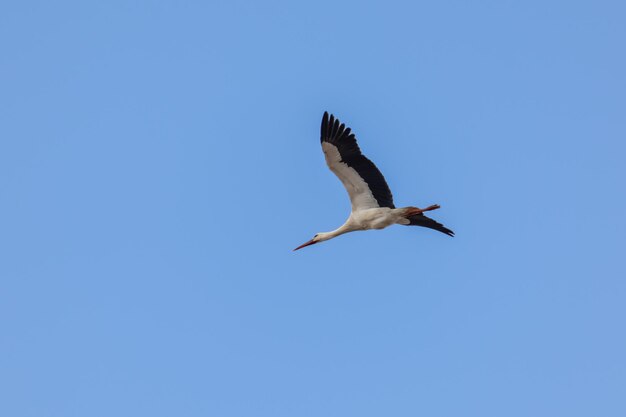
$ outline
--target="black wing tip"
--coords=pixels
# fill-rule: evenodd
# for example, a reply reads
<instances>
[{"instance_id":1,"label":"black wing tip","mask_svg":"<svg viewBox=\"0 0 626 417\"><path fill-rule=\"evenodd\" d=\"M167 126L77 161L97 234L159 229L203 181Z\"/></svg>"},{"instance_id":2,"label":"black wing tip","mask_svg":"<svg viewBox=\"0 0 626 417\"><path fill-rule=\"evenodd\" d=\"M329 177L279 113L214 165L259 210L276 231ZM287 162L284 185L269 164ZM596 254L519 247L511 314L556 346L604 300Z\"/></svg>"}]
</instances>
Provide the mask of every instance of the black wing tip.
<instances>
[{"instance_id":1,"label":"black wing tip","mask_svg":"<svg viewBox=\"0 0 626 417\"><path fill-rule=\"evenodd\" d=\"M409 217L410 225L419 226L429 228L438 231L447 235L451 237L455 237L455 233L451 230L434 220L422 214L420 214Z\"/></svg>"},{"instance_id":2,"label":"black wing tip","mask_svg":"<svg viewBox=\"0 0 626 417\"><path fill-rule=\"evenodd\" d=\"M325 111L322 120L322 125L328 125L329 120L331 116L327 111Z\"/></svg>"},{"instance_id":3,"label":"black wing tip","mask_svg":"<svg viewBox=\"0 0 626 417\"><path fill-rule=\"evenodd\" d=\"M438 227L434 230L437 230L451 237L455 237L455 232L449 229L441 224L437 222L435 222L437 226Z\"/></svg>"},{"instance_id":4,"label":"black wing tip","mask_svg":"<svg viewBox=\"0 0 626 417\"><path fill-rule=\"evenodd\" d=\"M455 237L455 232L438 223L437 224L437 225L433 227L429 227L432 228L434 230L436 230L451 237Z\"/></svg>"},{"instance_id":5,"label":"black wing tip","mask_svg":"<svg viewBox=\"0 0 626 417\"><path fill-rule=\"evenodd\" d=\"M345 132L346 128L344 124L339 121L332 113L325 111L322 119L321 128L321 142L327 141L332 142L337 140L342 137Z\"/></svg>"},{"instance_id":6,"label":"black wing tip","mask_svg":"<svg viewBox=\"0 0 626 417\"><path fill-rule=\"evenodd\" d=\"M332 127L332 125L336 123L340 123L341 124L338 118L334 116L334 114L327 111L325 111L322 118L322 122L324 123L324 122L328 125Z\"/></svg>"}]
</instances>

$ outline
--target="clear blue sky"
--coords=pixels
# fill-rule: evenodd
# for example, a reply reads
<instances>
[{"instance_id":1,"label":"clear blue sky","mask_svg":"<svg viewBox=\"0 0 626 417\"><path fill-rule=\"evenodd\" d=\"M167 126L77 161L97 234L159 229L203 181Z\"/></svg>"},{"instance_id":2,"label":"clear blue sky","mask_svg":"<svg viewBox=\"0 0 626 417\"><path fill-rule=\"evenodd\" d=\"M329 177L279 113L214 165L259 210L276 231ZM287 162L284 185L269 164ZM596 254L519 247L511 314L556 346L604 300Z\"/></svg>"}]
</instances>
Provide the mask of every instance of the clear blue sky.
<instances>
[{"instance_id":1,"label":"clear blue sky","mask_svg":"<svg viewBox=\"0 0 626 417\"><path fill-rule=\"evenodd\" d=\"M626 377L626 238L626 56L626 7L621 1L265 2L241 1L13 2L0 5L0 415L14 417L209 416L214 417L457 416L624 416ZM334 113L355 130L363 150L385 173L398 205L442 204L433 216L457 232L456 239L426 229L402 227L349 235L294 253L290 250L319 232L337 228L347 217L350 205L340 182L326 169L319 143L319 123L324 110Z\"/></svg>"}]
</instances>

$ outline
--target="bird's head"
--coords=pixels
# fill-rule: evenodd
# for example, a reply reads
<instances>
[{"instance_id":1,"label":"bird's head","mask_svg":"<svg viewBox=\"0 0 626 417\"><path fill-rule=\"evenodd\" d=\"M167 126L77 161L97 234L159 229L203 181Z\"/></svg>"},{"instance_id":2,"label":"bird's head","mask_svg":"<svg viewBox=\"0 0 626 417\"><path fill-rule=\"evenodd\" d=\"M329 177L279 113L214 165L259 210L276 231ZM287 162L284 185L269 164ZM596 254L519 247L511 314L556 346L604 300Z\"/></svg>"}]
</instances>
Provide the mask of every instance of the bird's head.
<instances>
[{"instance_id":1,"label":"bird's head","mask_svg":"<svg viewBox=\"0 0 626 417\"><path fill-rule=\"evenodd\" d=\"M298 250L307 246L309 246L329 239L331 237L327 237L325 233L318 233L310 240L294 249L294 251Z\"/></svg>"}]
</instances>

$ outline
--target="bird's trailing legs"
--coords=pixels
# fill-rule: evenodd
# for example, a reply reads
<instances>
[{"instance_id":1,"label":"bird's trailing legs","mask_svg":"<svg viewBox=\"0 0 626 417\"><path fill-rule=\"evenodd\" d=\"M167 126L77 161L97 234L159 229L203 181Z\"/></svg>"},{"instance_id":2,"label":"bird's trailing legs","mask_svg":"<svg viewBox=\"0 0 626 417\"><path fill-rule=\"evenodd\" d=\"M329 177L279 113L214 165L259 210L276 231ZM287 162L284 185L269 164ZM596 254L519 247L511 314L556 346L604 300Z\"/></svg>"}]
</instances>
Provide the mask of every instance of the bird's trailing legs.
<instances>
[{"instance_id":1,"label":"bird's trailing legs","mask_svg":"<svg viewBox=\"0 0 626 417\"><path fill-rule=\"evenodd\" d=\"M418 215L423 213L423 212L435 210L440 208L440 206L436 204L435 204L422 209L415 207L407 207L405 212L405 216L408 217Z\"/></svg>"}]
</instances>

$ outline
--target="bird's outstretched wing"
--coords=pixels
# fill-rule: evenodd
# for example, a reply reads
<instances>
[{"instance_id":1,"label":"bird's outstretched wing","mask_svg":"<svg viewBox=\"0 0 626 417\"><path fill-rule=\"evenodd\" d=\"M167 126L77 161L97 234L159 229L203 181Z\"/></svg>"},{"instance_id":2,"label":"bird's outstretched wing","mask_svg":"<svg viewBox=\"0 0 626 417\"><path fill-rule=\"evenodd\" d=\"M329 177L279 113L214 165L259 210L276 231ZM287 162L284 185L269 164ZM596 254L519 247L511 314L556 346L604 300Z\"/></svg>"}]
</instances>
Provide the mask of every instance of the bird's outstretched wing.
<instances>
[{"instance_id":1,"label":"bird's outstretched wing","mask_svg":"<svg viewBox=\"0 0 626 417\"><path fill-rule=\"evenodd\" d=\"M341 181L349 194L353 211L382 207L395 208L391 192L382 174L374 164L361 153L354 134L342 123L332 115L325 111L321 126L321 142L327 164L332 172L334 172Z\"/></svg>"},{"instance_id":2,"label":"bird's outstretched wing","mask_svg":"<svg viewBox=\"0 0 626 417\"><path fill-rule=\"evenodd\" d=\"M431 218L428 217L423 214L419 214L410 217L407 219L411 222L408 225L420 226L433 229L441 232L449 236L454 237L454 232Z\"/></svg>"}]
</instances>

